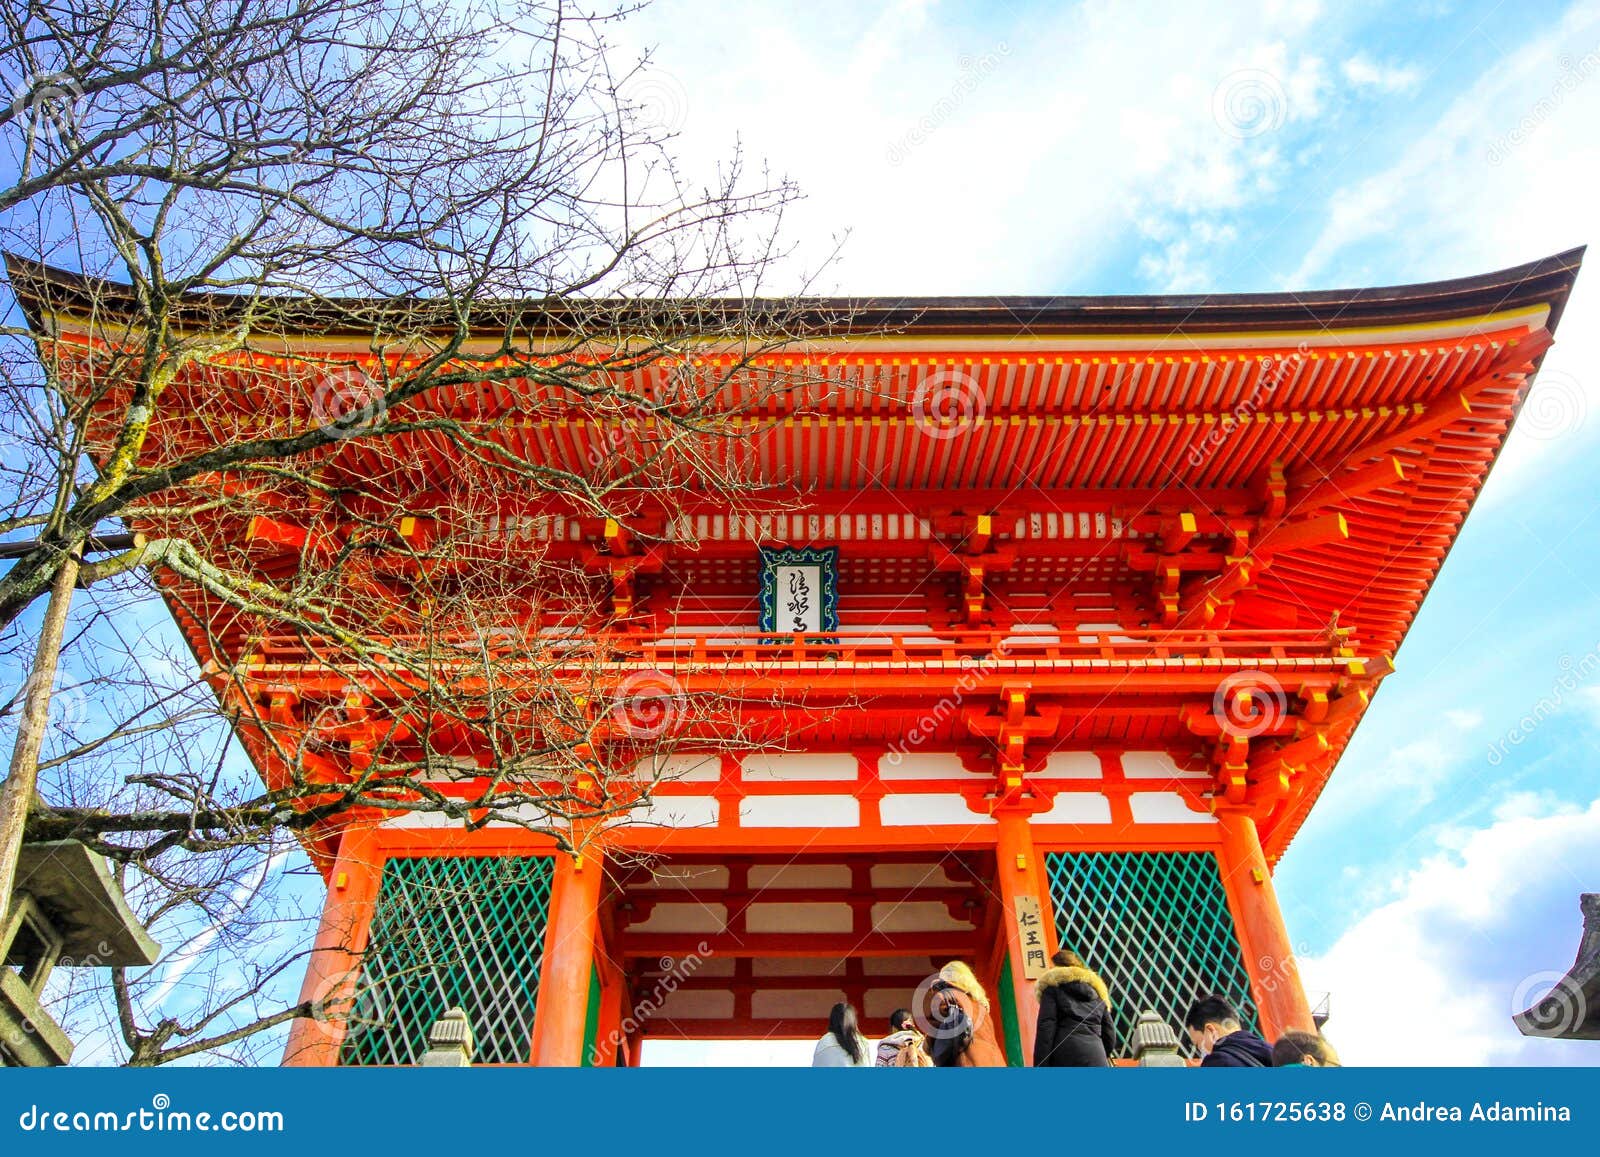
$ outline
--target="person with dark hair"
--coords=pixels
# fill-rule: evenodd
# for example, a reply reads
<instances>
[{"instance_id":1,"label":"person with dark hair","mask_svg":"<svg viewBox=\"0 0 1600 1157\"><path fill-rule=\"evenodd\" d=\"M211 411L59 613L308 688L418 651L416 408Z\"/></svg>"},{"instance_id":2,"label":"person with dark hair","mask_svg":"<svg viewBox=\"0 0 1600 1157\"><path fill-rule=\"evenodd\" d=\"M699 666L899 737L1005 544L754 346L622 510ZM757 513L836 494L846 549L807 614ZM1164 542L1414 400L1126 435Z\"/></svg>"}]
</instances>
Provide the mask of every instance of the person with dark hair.
<instances>
[{"instance_id":1,"label":"person with dark hair","mask_svg":"<svg viewBox=\"0 0 1600 1157\"><path fill-rule=\"evenodd\" d=\"M913 1015L910 1010L902 1008L894 1011L889 1018L890 1034L881 1040L877 1048L876 1067L930 1067L934 1063L927 1051L925 1038L916 1025Z\"/></svg>"},{"instance_id":2,"label":"person with dark hair","mask_svg":"<svg viewBox=\"0 0 1600 1157\"><path fill-rule=\"evenodd\" d=\"M1033 1061L1034 1067L1106 1067L1116 1047L1108 990L1103 980L1074 953L1061 949L1052 958L1053 967L1045 972L1036 983L1038 1015Z\"/></svg>"},{"instance_id":3,"label":"person with dark hair","mask_svg":"<svg viewBox=\"0 0 1600 1157\"><path fill-rule=\"evenodd\" d=\"M1317 1033L1293 1030L1284 1033L1272 1048L1272 1063L1274 1067L1342 1067L1337 1055L1329 1043Z\"/></svg>"},{"instance_id":4,"label":"person with dark hair","mask_svg":"<svg viewBox=\"0 0 1600 1157\"><path fill-rule=\"evenodd\" d=\"M1201 1058L1201 1067L1271 1067L1272 1051L1260 1036L1242 1026L1234 1009L1223 997L1210 995L1201 998L1192 1004L1185 1018L1185 1025L1190 1039Z\"/></svg>"},{"instance_id":5,"label":"person with dark hair","mask_svg":"<svg viewBox=\"0 0 1600 1157\"><path fill-rule=\"evenodd\" d=\"M859 1031L856 1010L846 1001L834 1005L830 1013L828 1031L818 1040L813 1057L812 1067L859 1067L871 1065L872 1050Z\"/></svg>"}]
</instances>

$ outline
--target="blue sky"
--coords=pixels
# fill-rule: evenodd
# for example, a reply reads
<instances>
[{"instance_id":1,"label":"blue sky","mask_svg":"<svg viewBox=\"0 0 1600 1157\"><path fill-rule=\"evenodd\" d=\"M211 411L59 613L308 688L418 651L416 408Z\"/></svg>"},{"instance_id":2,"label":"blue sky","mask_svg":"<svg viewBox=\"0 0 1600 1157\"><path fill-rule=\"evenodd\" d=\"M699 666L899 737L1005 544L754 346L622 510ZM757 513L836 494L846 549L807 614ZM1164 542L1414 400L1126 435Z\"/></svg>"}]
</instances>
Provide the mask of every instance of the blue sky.
<instances>
[{"instance_id":1,"label":"blue sky","mask_svg":"<svg viewBox=\"0 0 1600 1157\"><path fill-rule=\"evenodd\" d=\"M679 138L687 170L711 165L735 142L798 181L809 198L788 224L801 243L796 268L817 269L836 234L850 234L816 288L856 293L1097 293L1286 290L1413 282L1500 269L1600 238L1600 6L1520 3L1181 5L726 3L665 0L629 30L657 51L634 91ZM1597 575L1596 272L1580 282L1527 412L1337 775L1277 873L1280 896L1310 987L1334 992L1329 1035L1354 1063L1594 1063L1600 1050L1518 1037L1508 1018L1570 965L1580 930L1577 894L1600 885L1600 579ZM805 1062L810 1045L657 1046L653 1060Z\"/></svg>"}]
</instances>

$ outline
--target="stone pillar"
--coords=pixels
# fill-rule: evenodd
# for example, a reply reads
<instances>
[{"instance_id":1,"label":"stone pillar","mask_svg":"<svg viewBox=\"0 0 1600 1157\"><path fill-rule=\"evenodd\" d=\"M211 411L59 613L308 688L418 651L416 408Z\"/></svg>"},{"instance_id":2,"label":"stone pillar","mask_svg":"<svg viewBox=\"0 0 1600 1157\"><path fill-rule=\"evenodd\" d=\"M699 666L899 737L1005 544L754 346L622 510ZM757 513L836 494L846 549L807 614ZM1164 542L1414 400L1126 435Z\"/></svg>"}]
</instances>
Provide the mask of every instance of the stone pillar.
<instances>
[{"instance_id":1,"label":"stone pillar","mask_svg":"<svg viewBox=\"0 0 1600 1157\"><path fill-rule=\"evenodd\" d=\"M1172 1027L1153 1010L1144 1010L1135 1023L1129 1045L1130 1055L1135 1065L1142 1067L1184 1067L1187 1063L1179 1053L1180 1043Z\"/></svg>"},{"instance_id":2,"label":"stone pillar","mask_svg":"<svg viewBox=\"0 0 1600 1157\"><path fill-rule=\"evenodd\" d=\"M354 825L342 834L334 867L329 875L323 914L299 998L313 1007L312 1015L292 1021L282 1063L297 1066L337 1066L346 1028L346 1018L357 993L361 955L365 949L379 887L384 856L378 845L376 828Z\"/></svg>"},{"instance_id":3,"label":"stone pillar","mask_svg":"<svg viewBox=\"0 0 1600 1157\"><path fill-rule=\"evenodd\" d=\"M1014 1060L1023 1065L1031 1065L1038 1018L1038 1004L1034 981L1028 978L1026 961L1029 950L1017 921L1017 901L1020 896L1037 900L1040 914L1039 936L1046 961L1054 949L1054 930L1048 917L1048 888L1042 860L1036 855L1026 812L997 813L997 888L1002 905L1001 924L1011 979L1016 998L1016 1011L1023 1056ZM998 999L993 1010L999 1015Z\"/></svg>"},{"instance_id":4,"label":"stone pillar","mask_svg":"<svg viewBox=\"0 0 1600 1157\"><path fill-rule=\"evenodd\" d=\"M1317 1031L1300 979L1290 939L1282 919L1271 878L1253 819L1243 811L1223 810L1217 816L1222 838L1218 863L1235 918L1241 951L1251 979L1264 1037L1270 1042L1288 1030Z\"/></svg>"},{"instance_id":5,"label":"stone pillar","mask_svg":"<svg viewBox=\"0 0 1600 1157\"><path fill-rule=\"evenodd\" d=\"M576 1067L582 1064L590 985L599 928L599 909L604 862L599 847L592 845L580 856L557 856L552 887L552 913L546 934L535 1027L534 1063L539 1066Z\"/></svg>"},{"instance_id":6,"label":"stone pillar","mask_svg":"<svg viewBox=\"0 0 1600 1157\"><path fill-rule=\"evenodd\" d=\"M421 1067L467 1067L471 1065L474 1052L474 1038L466 1013L459 1006L448 1010L436 1021L429 1034L427 1049L418 1062Z\"/></svg>"}]
</instances>

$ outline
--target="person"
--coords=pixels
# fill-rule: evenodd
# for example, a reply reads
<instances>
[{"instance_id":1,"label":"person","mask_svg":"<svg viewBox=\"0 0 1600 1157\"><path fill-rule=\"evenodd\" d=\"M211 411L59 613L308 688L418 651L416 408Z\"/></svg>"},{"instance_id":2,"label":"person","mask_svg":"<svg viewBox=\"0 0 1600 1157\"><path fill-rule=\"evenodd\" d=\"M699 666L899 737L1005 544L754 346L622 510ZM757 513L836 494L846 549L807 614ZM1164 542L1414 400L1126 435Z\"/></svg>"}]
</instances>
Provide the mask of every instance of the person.
<instances>
[{"instance_id":1,"label":"person","mask_svg":"<svg viewBox=\"0 0 1600 1157\"><path fill-rule=\"evenodd\" d=\"M1337 1054L1330 1044L1318 1033L1292 1030L1285 1032L1272 1048L1272 1063L1274 1067L1342 1067Z\"/></svg>"},{"instance_id":2,"label":"person","mask_svg":"<svg viewBox=\"0 0 1600 1157\"><path fill-rule=\"evenodd\" d=\"M925 1038L917 1028L910 1010L902 1008L894 1011L889 1018L891 1033L881 1040L877 1048L876 1067L929 1067L933 1062L927 1052Z\"/></svg>"},{"instance_id":3,"label":"person","mask_svg":"<svg viewBox=\"0 0 1600 1157\"><path fill-rule=\"evenodd\" d=\"M834 1005L830 1013L828 1030L818 1041L814 1051L812 1067L860 1067L870 1065L872 1052L869 1044L859 1032L856 1010L846 1001Z\"/></svg>"},{"instance_id":4,"label":"person","mask_svg":"<svg viewBox=\"0 0 1600 1157\"><path fill-rule=\"evenodd\" d=\"M931 1051L935 1067L1004 1067L1007 1061L996 1037L987 994L969 966L958 960L944 966L929 989L931 1018L933 1026Z\"/></svg>"},{"instance_id":5,"label":"person","mask_svg":"<svg viewBox=\"0 0 1600 1157\"><path fill-rule=\"evenodd\" d=\"M1243 1028L1233 1007L1222 997L1210 994L1194 1002L1184 1020L1190 1040L1201 1057L1201 1067L1270 1067L1272 1063L1272 1050L1258 1034Z\"/></svg>"},{"instance_id":6,"label":"person","mask_svg":"<svg viewBox=\"0 0 1600 1157\"><path fill-rule=\"evenodd\" d=\"M1052 966L1036 982L1038 1014L1033 1061L1034 1067L1106 1067L1116 1048L1108 990L1103 980L1074 953L1062 949L1052 956Z\"/></svg>"}]
</instances>

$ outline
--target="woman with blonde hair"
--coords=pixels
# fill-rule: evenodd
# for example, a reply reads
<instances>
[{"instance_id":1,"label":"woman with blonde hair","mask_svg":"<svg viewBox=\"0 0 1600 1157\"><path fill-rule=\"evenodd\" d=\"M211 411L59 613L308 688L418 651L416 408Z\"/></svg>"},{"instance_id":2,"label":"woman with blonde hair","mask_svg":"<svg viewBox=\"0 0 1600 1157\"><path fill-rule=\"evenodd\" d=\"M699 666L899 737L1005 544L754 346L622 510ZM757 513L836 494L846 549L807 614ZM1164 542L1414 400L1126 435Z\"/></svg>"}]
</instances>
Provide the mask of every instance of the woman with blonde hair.
<instances>
[{"instance_id":1,"label":"woman with blonde hair","mask_svg":"<svg viewBox=\"0 0 1600 1157\"><path fill-rule=\"evenodd\" d=\"M988 998L983 987L969 966L962 962L954 961L944 966L929 989L931 1030L928 1034L934 1063L937 1067L1005 1067L1006 1059L996 1036Z\"/></svg>"}]
</instances>

